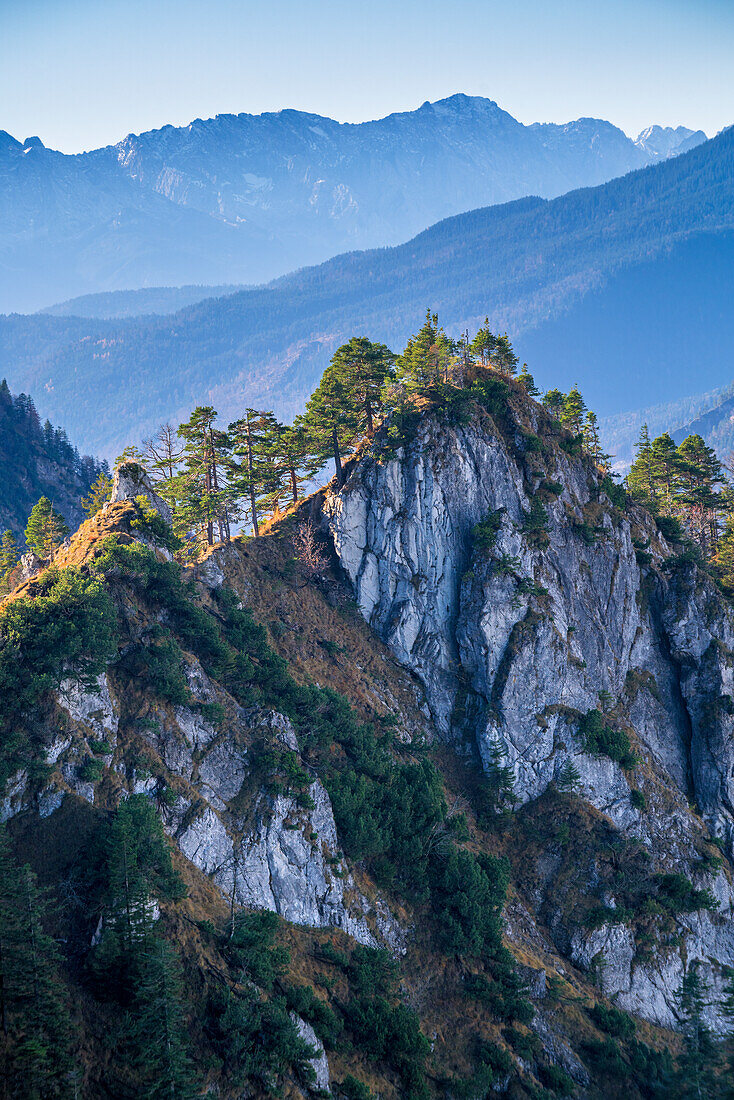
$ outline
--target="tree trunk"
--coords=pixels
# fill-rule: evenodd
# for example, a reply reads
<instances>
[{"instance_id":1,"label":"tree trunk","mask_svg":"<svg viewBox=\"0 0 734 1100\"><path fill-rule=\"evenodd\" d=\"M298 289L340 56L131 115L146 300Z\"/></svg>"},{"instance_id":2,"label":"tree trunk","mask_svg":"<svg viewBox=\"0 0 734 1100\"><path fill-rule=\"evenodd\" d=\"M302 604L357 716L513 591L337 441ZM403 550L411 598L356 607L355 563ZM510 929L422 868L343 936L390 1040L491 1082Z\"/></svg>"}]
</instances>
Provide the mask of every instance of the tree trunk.
<instances>
[{"instance_id":1,"label":"tree trunk","mask_svg":"<svg viewBox=\"0 0 734 1100\"><path fill-rule=\"evenodd\" d=\"M251 506L253 533L255 538L259 538L259 531L256 498L253 473L254 465L252 445L251 430L248 417L247 430L247 450L249 482L249 489Z\"/></svg>"},{"instance_id":2,"label":"tree trunk","mask_svg":"<svg viewBox=\"0 0 734 1100\"><path fill-rule=\"evenodd\" d=\"M337 481L337 485L340 489L344 482L343 470L341 460L336 424L332 429L332 440L335 465L335 469Z\"/></svg>"},{"instance_id":3,"label":"tree trunk","mask_svg":"<svg viewBox=\"0 0 734 1100\"><path fill-rule=\"evenodd\" d=\"M295 467L290 467L290 473L291 487L293 503L296 504L298 501L298 487Z\"/></svg>"}]
</instances>

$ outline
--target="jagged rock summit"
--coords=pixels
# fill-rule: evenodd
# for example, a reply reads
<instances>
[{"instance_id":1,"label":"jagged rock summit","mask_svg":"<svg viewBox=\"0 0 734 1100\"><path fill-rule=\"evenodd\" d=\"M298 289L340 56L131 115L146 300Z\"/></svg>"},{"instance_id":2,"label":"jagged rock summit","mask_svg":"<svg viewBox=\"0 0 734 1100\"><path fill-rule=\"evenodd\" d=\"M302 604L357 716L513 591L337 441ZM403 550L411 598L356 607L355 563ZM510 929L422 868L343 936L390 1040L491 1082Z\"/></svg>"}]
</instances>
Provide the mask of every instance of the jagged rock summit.
<instances>
[{"instance_id":1,"label":"jagged rock summit","mask_svg":"<svg viewBox=\"0 0 734 1100\"><path fill-rule=\"evenodd\" d=\"M519 804L534 802L574 769L579 797L608 819L622 835L644 844L658 873L680 872L717 897L718 909L679 917L680 948L660 950L653 962L643 960L635 945L635 920L621 899L605 903L607 919L589 933L576 925L580 914L566 912L553 880L559 866L538 870L543 906L558 907L553 919L556 945L583 967L603 952L607 964L601 979L603 988L628 1010L673 1027L676 991L687 959L700 958L715 988L723 966L734 965L733 897L729 867L710 874L701 855L711 838L732 858L734 837L734 612L712 581L695 563L676 560L681 548L668 545L649 514L633 505L586 459L569 454L569 439L538 404L516 396L505 412L494 416L477 406L468 422L448 422L444 410L423 417L412 436L385 459L368 453L355 464L343 489L326 497L325 513L339 559L352 584L362 614L399 660L419 678L439 734L460 753L472 754L488 769L499 752L511 767ZM592 748L584 732L590 712L602 712L632 753L633 765ZM593 857L587 869L590 883L596 876Z\"/></svg>"}]
</instances>

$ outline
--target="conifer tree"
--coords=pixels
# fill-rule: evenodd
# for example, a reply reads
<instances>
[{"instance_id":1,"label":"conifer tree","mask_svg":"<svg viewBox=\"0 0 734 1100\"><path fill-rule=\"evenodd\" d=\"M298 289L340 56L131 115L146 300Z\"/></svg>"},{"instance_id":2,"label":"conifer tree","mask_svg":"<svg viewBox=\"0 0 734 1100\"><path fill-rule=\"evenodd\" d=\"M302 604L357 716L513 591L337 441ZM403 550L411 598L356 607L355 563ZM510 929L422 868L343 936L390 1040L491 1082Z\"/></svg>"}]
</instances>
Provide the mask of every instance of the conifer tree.
<instances>
[{"instance_id":1,"label":"conifer tree","mask_svg":"<svg viewBox=\"0 0 734 1100\"><path fill-rule=\"evenodd\" d=\"M338 487L344 483L342 456L353 444L358 434L360 420L350 396L347 380L332 364L326 370L318 386L307 403L303 421L311 438L314 456L323 462L333 457Z\"/></svg>"},{"instance_id":2,"label":"conifer tree","mask_svg":"<svg viewBox=\"0 0 734 1100\"><path fill-rule=\"evenodd\" d=\"M151 942L144 955L140 981L135 991L128 1033L128 1043L132 1064L138 1078L137 1096L144 1100L189 1100L200 1093L188 1050L181 969L175 953L165 941L156 937Z\"/></svg>"},{"instance_id":3,"label":"conifer tree","mask_svg":"<svg viewBox=\"0 0 734 1100\"><path fill-rule=\"evenodd\" d=\"M410 338L403 353L397 360L396 380L408 394L424 394L448 381L454 364L454 344L438 324L438 315L427 310L425 323L417 334Z\"/></svg>"},{"instance_id":4,"label":"conifer tree","mask_svg":"<svg viewBox=\"0 0 734 1100\"><path fill-rule=\"evenodd\" d=\"M543 396L542 401L543 406L556 418L560 420L561 412L564 402L564 395L559 389L551 389Z\"/></svg>"},{"instance_id":5,"label":"conifer tree","mask_svg":"<svg viewBox=\"0 0 734 1100\"><path fill-rule=\"evenodd\" d=\"M636 457L627 477L628 489L635 501L655 513L657 509L658 498L654 464L648 427L646 423L642 425L636 449Z\"/></svg>"},{"instance_id":6,"label":"conifer tree","mask_svg":"<svg viewBox=\"0 0 734 1100\"><path fill-rule=\"evenodd\" d=\"M704 1013L708 1004L705 985L701 976L698 960L693 960L689 965L676 996L676 1000L684 1038L684 1050L680 1057L676 1084L678 1090L676 1094L679 1098L692 1097L696 1100L709 1100L716 1096L717 1084L715 1071L718 1060L718 1052L714 1038L704 1019Z\"/></svg>"},{"instance_id":7,"label":"conifer tree","mask_svg":"<svg viewBox=\"0 0 734 1100\"><path fill-rule=\"evenodd\" d=\"M146 465L155 483L164 483L173 482L183 455L184 451L177 437L178 433L175 427L169 423L164 423L159 427L154 435L143 440L143 453L146 461Z\"/></svg>"},{"instance_id":8,"label":"conifer tree","mask_svg":"<svg viewBox=\"0 0 734 1100\"><path fill-rule=\"evenodd\" d=\"M13 533L8 529L4 533L0 542L0 594L6 593L9 588L9 575L19 562L19 551Z\"/></svg>"},{"instance_id":9,"label":"conifer tree","mask_svg":"<svg viewBox=\"0 0 734 1100\"><path fill-rule=\"evenodd\" d=\"M517 370L518 358L514 352L512 346L506 333L497 338L494 352L491 358L492 365L503 374L507 376L514 376Z\"/></svg>"},{"instance_id":10,"label":"conifer tree","mask_svg":"<svg viewBox=\"0 0 734 1100\"><path fill-rule=\"evenodd\" d=\"M666 432L652 440L650 447L650 458L656 489L656 502L660 511L667 515L673 515L677 484L678 473L680 464L676 446L669 433Z\"/></svg>"},{"instance_id":11,"label":"conifer tree","mask_svg":"<svg viewBox=\"0 0 734 1100\"><path fill-rule=\"evenodd\" d=\"M19 867L11 852L9 840L4 828L0 826L0 1083L6 1100L47 1100L69 1096L71 1029L69 1014L63 999L61 982L58 973L59 955L55 944L44 928L47 904L29 867Z\"/></svg>"},{"instance_id":12,"label":"conifer tree","mask_svg":"<svg viewBox=\"0 0 734 1100\"><path fill-rule=\"evenodd\" d=\"M722 467L713 449L707 446L700 435L694 434L686 438L678 448L680 501L684 508L686 524L692 537L696 538L705 557L715 552L718 535L718 523L723 500L716 490L725 480Z\"/></svg>"},{"instance_id":13,"label":"conifer tree","mask_svg":"<svg viewBox=\"0 0 734 1100\"><path fill-rule=\"evenodd\" d=\"M723 531L720 535L717 544L716 553L713 559L713 569L721 587L727 596L734 597L734 514L730 513L726 519Z\"/></svg>"},{"instance_id":14,"label":"conifer tree","mask_svg":"<svg viewBox=\"0 0 734 1100\"><path fill-rule=\"evenodd\" d=\"M42 496L32 510L25 531L26 542L30 549L42 560L48 560L70 532L61 515L54 510L48 497Z\"/></svg>"},{"instance_id":15,"label":"conifer tree","mask_svg":"<svg viewBox=\"0 0 734 1100\"><path fill-rule=\"evenodd\" d=\"M318 457L314 457L312 444L307 427L301 418L297 418L293 426L288 426L275 422L270 448L270 452L278 474L280 486L290 495L293 504L298 502L301 484L314 478L322 464Z\"/></svg>"},{"instance_id":16,"label":"conifer tree","mask_svg":"<svg viewBox=\"0 0 734 1100\"><path fill-rule=\"evenodd\" d=\"M192 531L200 542L210 546L214 543L216 530L220 541L228 541L230 532L229 499L226 483L226 464L230 445L227 434L213 426L218 414L211 406L196 408L187 422L178 428L178 435L184 440L183 455L183 469L170 486L171 495L174 499L174 527L177 534L184 536Z\"/></svg>"},{"instance_id":17,"label":"conifer tree","mask_svg":"<svg viewBox=\"0 0 734 1100\"><path fill-rule=\"evenodd\" d=\"M596 465L609 473L611 456L605 453L602 449L598 426L598 418L593 411L588 409L582 430L585 449Z\"/></svg>"},{"instance_id":18,"label":"conifer tree","mask_svg":"<svg viewBox=\"0 0 734 1100\"><path fill-rule=\"evenodd\" d=\"M230 424L228 431L232 453L240 458L240 463L230 462L230 482L236 499L246 498L248 503L244 510L251 520L254 537L259 537L259 525L261 504L273 503L273 493L277 491L279 480L272 461L272 450L279 426L272 412L246 408L244 417Z\"/></svg>"},{"instance_id":19,"label":"conifer tree","mask_svg":"<svg viewBox=\"0 0 734 1100\"><path fill-rule=\"evenodd\" d=\"M331 369L343 380L346 393L357 417L358 431L373 435L375 418L382 408L382 390L387 380L391 377L396 357L384 344L373 344L367 337L353 337L349 342L338 348L331 360Z\"/></svg>"},{"instance_id":20,"label":"conifer tree","mask_svg":"<svg viewBox=\"0 0 734 1100\"><path fill-rule=\"evenodd\" d=\"M492 359L497 347L497 338L491 331L489 325L489 318L485 317L484 325L478 330L470 346L472 353L483 367L489 367L492 363Z\"/></svg>"},{"instance_id":21,"label":"conifer tree","mask_svg":"<svg viewBox=\"0 0 734 1100\"><path fill-rule=\"evenodd\" d=\"M726 979L723 991L723 997L719 1006L720 1012L729 1023L734 1032L734 970L728 968L725 972ZM734 1043L730 1034L729 1041L729 1051L727 1059L727 1068L723 1076L724 1084L722 1095L722 1100L734 1100Z\"/></svg>"},{"instance_id":22,"label":"conifer tree","mask_svg":"<svg viewBox=\"0 0 734 1100\"><path fill-rule=\"evenodd\" d=\"M577 385L574 385L565 397L560 410L560 419L564 427L575 435L581 435L583 428L587 411L586 406Z\"/></svg>"},{"instance_id":23,"label":"conifer tree","mask_svg":"<svg viewBox=\"0 0 734 1100\"><path fill-rule=\"evenodd\" d=\"M540 395L540 391L536 386L533 375L528 371L527 364L524 362L522 370L517 376L517 380L523 387L525 391L529 396L536 397Z\"/></svg>"},{"instance_id":24,"label":"conifer tree","mask_svg":"<svg viewBox=\"0 0 734 1100\"><path fill-rule=\"evenodd\" d=\"M87 515L91 517L97 514L106 502L110 499L112 488L112 480L105 471L101 471L96 479L90 487L89 495L82 498L81 502L82 508Z\"/></svg>"}]
</instances>

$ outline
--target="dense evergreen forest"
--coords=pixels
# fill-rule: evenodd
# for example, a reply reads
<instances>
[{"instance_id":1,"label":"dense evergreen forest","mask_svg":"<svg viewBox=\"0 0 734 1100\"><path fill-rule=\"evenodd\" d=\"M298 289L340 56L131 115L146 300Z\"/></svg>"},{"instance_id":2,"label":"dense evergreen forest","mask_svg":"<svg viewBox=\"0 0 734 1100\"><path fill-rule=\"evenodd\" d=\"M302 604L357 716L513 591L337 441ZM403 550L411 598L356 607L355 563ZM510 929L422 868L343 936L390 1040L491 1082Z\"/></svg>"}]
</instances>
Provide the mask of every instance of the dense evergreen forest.
<instances>
[{"instance_id":1,"label":"dense evergreen forest","mask_svg":"<svg viewBox=\"0 0 734 1100\"><path fill-rule=\"evenodd\" d=\"M0 383L0 530L9 529L15 537L22 535L32 507L42 495L52 500L57 510L72 528L77 527L83 517L81 498L106 467L87 455L82 456L70 442L65 430L53 427L47 419L42 425L31 397L25 394L12 395L5 380Z\"/></svg>"}]
</instances>

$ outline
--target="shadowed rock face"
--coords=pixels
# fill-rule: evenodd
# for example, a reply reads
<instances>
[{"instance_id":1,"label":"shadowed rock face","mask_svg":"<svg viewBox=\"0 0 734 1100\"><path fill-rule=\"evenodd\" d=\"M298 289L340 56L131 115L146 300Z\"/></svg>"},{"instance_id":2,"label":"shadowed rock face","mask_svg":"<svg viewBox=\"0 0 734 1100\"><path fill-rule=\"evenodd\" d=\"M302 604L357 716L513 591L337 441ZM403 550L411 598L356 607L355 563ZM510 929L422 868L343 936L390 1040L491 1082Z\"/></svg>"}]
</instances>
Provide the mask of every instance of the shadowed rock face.
<instances>
[{"instance_id":1,"label":"shadowed rock face","mask_svg":"<svg viewBox=\"0 0 734 1100\"><path fill-rule=\"evenodd\" d=\"M327 496L325 510L338 557L352 583L362 614L397 656L424 684L426 701L442 737L463 751L468 742L485 767L498 747L513 770L515 794L522 804L538 798L569 763L579 772L578 793L624 832L643 841L660 870L676 869L716 892L721 909L678 918L688 957L734 962L733 894L724 873L703 878L697 870L702 823L687 801L693 799L709 830L732 850L734 819L734 724L731 702L734 661L734 616L711 581L693 565L665 570L664 561L672 552L641 508L614 509L594 468L546 440L547 424L539 407L527 402L520 415L522 431L499 430L490 416L479 412L467 426L451 426L435 417L424 418L414 439L385 462L367 455L356 463L342 492ZM674 1022L672 994L684 969L680 954L661 950L654 965L637 961L633 931L620 924L592 932L566 929L564 948L583 968L600 952L609 957L604 987L632 1011L667 1024ZM588 752L578 727L581 716L604 705L612 723L626 730L639 761L631 773L607 756ZM492 513L496 516L496 540L490 549L473 548L473 528ZM536 493L546 511L545 534L533 536L522 529ZM640 569L633 540L649 540L652 563ZM542 461L524 443L529 433L543 435ZM632 786L643 792L647 805L642 812L630 800ZM543 491L543 481L558 483L553 491Z\"/></svg>"}]
</instances>

